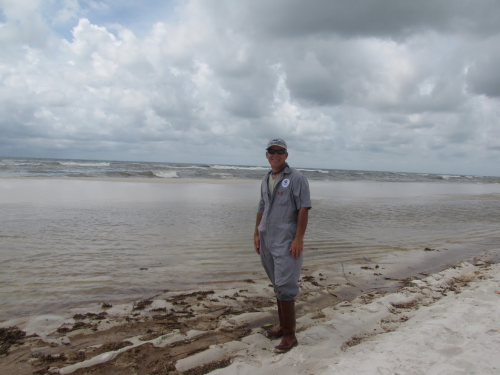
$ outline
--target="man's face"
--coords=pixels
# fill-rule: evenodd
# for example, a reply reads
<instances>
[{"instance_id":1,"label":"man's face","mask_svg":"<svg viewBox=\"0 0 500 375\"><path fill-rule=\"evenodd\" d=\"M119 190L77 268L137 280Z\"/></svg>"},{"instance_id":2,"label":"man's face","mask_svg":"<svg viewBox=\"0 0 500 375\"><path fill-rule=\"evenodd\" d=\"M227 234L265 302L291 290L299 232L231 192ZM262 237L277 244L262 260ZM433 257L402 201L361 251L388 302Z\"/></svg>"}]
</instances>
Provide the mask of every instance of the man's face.
<instances>
[{"instance_id":1,"label":"man's face","mask_svg":"<svg viewBox=\"0 0 500 375\"><path fill-rule=\"evenodd\" d=\"M282 154L284 155L279 155L278 153L270 154L267 150L266 152L266 157L268 160L273 170L277 170L281 169L285 166L287 157L288 157L288 153ZM271 149L278 150L284 149L278 146L273 146L269 148Z\"/></svg>"}]
</instances>

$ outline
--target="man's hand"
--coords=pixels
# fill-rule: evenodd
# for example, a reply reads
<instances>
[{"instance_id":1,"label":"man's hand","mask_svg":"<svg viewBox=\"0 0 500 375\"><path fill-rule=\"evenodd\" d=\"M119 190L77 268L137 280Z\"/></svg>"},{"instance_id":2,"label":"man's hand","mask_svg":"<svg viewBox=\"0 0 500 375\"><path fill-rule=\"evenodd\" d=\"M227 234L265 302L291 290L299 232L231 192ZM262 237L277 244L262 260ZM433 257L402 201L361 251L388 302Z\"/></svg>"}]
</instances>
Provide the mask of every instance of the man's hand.
<instances>
[{"instance_id":1,"label":"man's hand","mask_svg":"<svg viewBox=\"0 0 500 375\"><path fill-rule=\"evenodd\" d=\"M303 238L297 238L293 240L291 245L290 250L289 250L293 258L299 258L303 250Z\"/></svg>"},{"instance_id":2,"label":"man's hand","mask_svg":"<svg viewBox=\"0 0 500 375\"><path fill-rule=\"evenodd\" d=\"M254 246L256 253L260 255L260 240L257 230L254 234Z\"/></svg>"},{"instance_id":3,"label":"man's hand","mask_svg":"<svg viewBox=\"0 0 500 375\"><path fill-rule=\"evenodd\" d=\"M291 244L290 250L289 250L293 258L299 258L303 250L304 242L304 235L307 227L308 219L308 212L309 208L301 208L298 213L297 227L295 237Z\"/></svg>"},{"instance_id":4,"label":"man's hand","mask_svg":"<svg viewBox=\"0 0 500 375\"><path fill-rule=\"evenodd\" d=\"M254 234L254 246L256 253L260 255L260 240L259 235L258 228L262 219L262 213L257 213L256 220L256 222Z\"/></svg>"}]
</instances>

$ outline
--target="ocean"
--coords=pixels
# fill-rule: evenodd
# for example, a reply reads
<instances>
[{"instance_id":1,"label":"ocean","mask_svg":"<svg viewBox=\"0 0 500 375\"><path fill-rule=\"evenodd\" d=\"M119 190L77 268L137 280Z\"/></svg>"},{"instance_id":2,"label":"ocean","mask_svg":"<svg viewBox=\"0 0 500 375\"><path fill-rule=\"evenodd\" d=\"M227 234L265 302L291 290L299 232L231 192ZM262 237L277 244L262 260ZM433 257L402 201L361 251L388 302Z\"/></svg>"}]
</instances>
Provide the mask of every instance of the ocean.
<instances>
[{"instance_id":1,"label":"ocean","mask_svg":"<svg viewBox=\"0 0 500 375\"><path fill-rule=\"evenodd\" d=\"M260 179L269 170L269 166L244 166L170 163L92 160L41 159L25 158L0 158L0 177L23 177L60 178L64 177L81 178L131 178L164 179L186 178L191 179ZM318 181L367 181L390 182L438 182L500 184L500 177L447 174L394 172L350 170L307 168L298 168L309 180Z\"/></svg>"},{"instance_id":2,"label":"ocean","mask_svg":"<svg viewBox=\"0 0 500 375\"><path fill-rule=\"evenodd\" d=\"M13 158L0 158L0 323L6 325L12 320L47 314L60 314L73 307L129 301L152 297L164 291L189 291L212 287L244 285L246 280L266 280L260 261L253 248L253 236L260 181L269 168L261 166L242 166ZM387 262L388 256L436 248L432 260L423 261L413 272L435 269L487 250L497 249L500 242L500 177L350 171L300 168L310 181L312 204L306 236L304 268L309 271L365 262Z\"/></svg>"}]
</instances>

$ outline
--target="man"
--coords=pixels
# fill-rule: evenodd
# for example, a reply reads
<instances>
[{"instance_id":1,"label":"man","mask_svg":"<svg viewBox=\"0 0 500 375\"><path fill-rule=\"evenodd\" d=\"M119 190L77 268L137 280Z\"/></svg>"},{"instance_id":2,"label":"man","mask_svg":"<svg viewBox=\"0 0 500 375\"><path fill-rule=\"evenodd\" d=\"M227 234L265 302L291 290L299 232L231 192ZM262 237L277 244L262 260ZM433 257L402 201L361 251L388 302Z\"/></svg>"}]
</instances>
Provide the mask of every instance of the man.
<instances>
[{"instance_id":1,"label":"man","mask_svg":"<svg viewBox=\"0 0 500 375\"><path fill-rule=\"evenodd\" d=\"M309 187L307 179L298 171L289 167L286 161L288 156L286 143L283 139L278 138L269 140L267 147L266 157L270 164L272 169L264 178L261 185L261 198L259 203L254 236L254 245L256 252L260 255L262 264L273 286L277 301L279 320L279 326L266 332L266 336L270 338L282 338L280 344L275 347L275 352L287 352L298 344L295 334L295 297L299 291L298 283L303 261L303 243L308 220L308 211L311 207Z\"/></svg>"}]
</instances>

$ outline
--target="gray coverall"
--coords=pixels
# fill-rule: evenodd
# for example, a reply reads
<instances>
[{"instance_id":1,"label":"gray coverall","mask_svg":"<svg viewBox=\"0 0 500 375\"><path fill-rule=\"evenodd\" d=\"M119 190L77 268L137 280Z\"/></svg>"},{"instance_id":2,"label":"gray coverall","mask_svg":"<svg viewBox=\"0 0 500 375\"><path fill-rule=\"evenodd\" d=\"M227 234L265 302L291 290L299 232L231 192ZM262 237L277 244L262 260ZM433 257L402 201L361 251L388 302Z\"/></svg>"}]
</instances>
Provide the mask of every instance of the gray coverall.
<instances>
[{"instance_id":1,"label":"gray coverall","mask_svg":"<svg viewBox=\"0 0 500 375\"><path fill-rule=\"evenodd\" d=\"M299 292L298 283L303 261L303 254L298 258L293 258L289 250L296 233L298 212L302 208L311 208L309 185L307 180L301 173L290 167L286 166L278 180L272 196L269 195L268 180L270 172L264 177L261 186L261 197L257 211L263 215L258 228L260 243L261 262L267 274L273 285L276 296L281 301L292 301Z\"/></svg>"}]
</instances>

